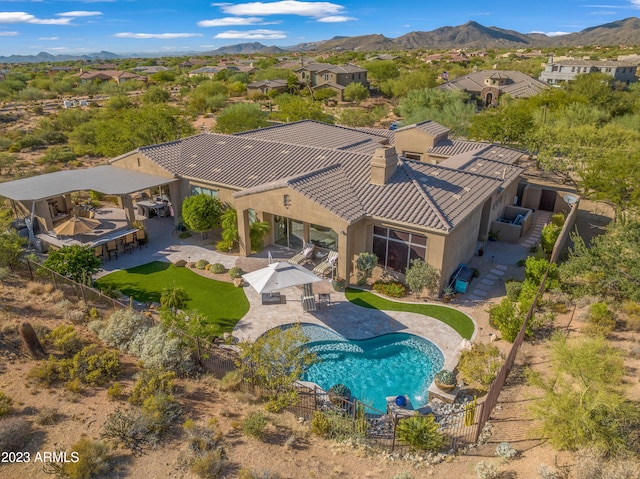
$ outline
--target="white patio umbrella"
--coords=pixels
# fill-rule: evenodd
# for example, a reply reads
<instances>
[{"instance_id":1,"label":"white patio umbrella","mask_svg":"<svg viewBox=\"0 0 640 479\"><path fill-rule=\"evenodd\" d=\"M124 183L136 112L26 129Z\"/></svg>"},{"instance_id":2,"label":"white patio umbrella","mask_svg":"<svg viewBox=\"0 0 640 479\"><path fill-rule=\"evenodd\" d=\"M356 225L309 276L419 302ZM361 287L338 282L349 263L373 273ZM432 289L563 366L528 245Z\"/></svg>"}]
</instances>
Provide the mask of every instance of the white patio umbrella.
<instances>
[{"instance_id":1,"label":"white patio umbrella","mask_svg":"<svg viewBox=\"0 0 640 479\"><path fill-rule=\"evenodd\" d=\"M306 269L302 266L290 264L286 262L277 262L270 264L266 267L256 271L244 274L242 277L248 283L259 293L270 293L277 290L292 286L302 285L322 281L322 279Z\"/></svg>"}]
</instances>

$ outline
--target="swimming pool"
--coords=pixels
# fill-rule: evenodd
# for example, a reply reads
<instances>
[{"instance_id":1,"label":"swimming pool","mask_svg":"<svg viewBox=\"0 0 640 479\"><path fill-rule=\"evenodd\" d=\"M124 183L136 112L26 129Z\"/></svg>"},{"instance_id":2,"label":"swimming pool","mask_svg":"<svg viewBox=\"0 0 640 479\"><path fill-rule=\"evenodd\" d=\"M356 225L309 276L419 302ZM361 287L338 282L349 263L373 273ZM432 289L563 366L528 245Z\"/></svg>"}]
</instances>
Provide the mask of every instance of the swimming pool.
<instances>
[{"instance_id":1,"label":"swimming pool","mask_svg":"<svg viewBox=\"0 0 640 479\"><path fill-rule=\"evenodd\" d=\"M326 328L310 324L302 324L303 331L310 339L307 347L318 355L321 361L311 366L303 379L314 382L325 390L338 383L345 384L357 399L381 411L386 411L385 397L407 394L416 408L426 404L428 397L427 390L433 379L434 374L443 368L444 360L443 354L432 342L414 335L403 333L393 333L361 341L349 340Z\"/></svg>"}]
</instances>

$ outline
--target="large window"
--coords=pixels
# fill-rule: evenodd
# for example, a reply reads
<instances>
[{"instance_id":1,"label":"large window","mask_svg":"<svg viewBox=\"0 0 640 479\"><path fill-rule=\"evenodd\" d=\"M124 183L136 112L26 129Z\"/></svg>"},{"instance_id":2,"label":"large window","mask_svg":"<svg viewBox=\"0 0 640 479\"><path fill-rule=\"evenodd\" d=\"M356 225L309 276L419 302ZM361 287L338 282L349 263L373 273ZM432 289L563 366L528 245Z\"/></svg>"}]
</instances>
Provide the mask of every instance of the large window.
<instances>
[{"instance_id":1,"label":"large window","mask_svg":"<svg viewBox=\"0 0 640 479\"><path fill-rule=\"evenodd\" d=\"M190 185L190 191L191 195L205 194L212 197L217 198L218 196L218 192L219 191L208 188L194 185Z\"/></svg>"},{"instance_id":2,"label":"large window","mask_svg":"<svg viewBox=\"0 0 640 479\"><path fill-rule=\"evenodd\" d=\"M378 257L378 264L386 269L402 273L406 272L411 260L419 258L425 260L427 240L425 236L378 226L374 226L373 231L373 251Z\"/></svg>"}]
</instances>

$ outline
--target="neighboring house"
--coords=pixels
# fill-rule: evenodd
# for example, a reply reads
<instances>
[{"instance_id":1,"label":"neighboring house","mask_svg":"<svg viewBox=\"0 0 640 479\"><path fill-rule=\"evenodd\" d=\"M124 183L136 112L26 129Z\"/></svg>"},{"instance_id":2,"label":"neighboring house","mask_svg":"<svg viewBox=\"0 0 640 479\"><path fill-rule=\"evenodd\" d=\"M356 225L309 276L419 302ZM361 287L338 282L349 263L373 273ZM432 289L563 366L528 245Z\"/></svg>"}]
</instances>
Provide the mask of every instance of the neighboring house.
<instances>
[{"instance_id":1,"label":"neighboring house","mask_svg":"<svg viewBox=\"0 0 640 479\"><path fill-rule=\"evenodd\" d=\"M168 67L160 65L156 65L154 66L140 66L132 68L132 70L138 73L148 75L171 70Z\"/></svg>"},{"instance_id":2,"label":"neighboring house","mask_svg":"<svg viewBox=\"0 0 640 479\"><path fill-rule=\"evenodd\" d=\"M209 66L205 66L194 70L189 72L188 76L191 77L202 76L206 76L213 79L218 72L222 70L222 68Z\"/></svg>"},{"instance_id":3,"label":"neighboring house","mask_svg":"<svg viewBox=\"0 0 640 479\"><path fill-rule=\"evenodd\" d=\"M349 64L342 66L338 66L325 63L311 63L294 70L299 82L306 84L313 90L317 90L325 88L331 88L337 92L340 101L343 101L343 92L346 86L352 83L360 83L367 87L370 85L367 79L367 70L357 66Z\"/></svg>"},{"instance_id":4,"label":"neighboring house","mask_svg":"<svg viewBox=\"0 0 640 479\"><path fill-rule=\"evenodd\" d=\"M89 81L115 81L117 84L121 84L127 81L134 80L143 82L147 82L147 78L148 77L128 72L115 70L110 70L85 72L81 70L78 76L82 84Z\"/></svg>"},{"instance_id":5,"label":"neighboring house","mask_svg":"<svg viewBox=\"0 0 640 479\"><path fill-rule=\"evenodd\" d=\"M548 87L546 84L523 73L517 71L495 70L486 70L474 72L443 84L437 88L453 91L460 90L467 92L473 97L481 101L484 106L489 106L497 104L499 97L506 94L514 98L526 98L536 95Z\"/></svg>"},{"instance_id":6,"label":"neighboring house","mask_svg":"<svg viewBox=\"0 0 640 479\"><path fill-rule=\"evenodd\" d=\"M367 58L368 61L390 61L395 60L400 58L399 56L391 54L378 54Z\"/></svg>"},{"instance_id":7,"label":"neighboring house","mask_svg":"<svg viewBox=\"0 0 640 479\"><path fill-rule=\"evenodd\" d=\"M183 199L192 194L206 192L237 209L240 253L247 256L251 249L249 225L254 218L268 222L272 229L264 244L278 244L298 251L309 240L319 247L337 251L339 255L336 275L355 280L354 261L361 252L374 252L379 258L378 277L383 271L401 278L413 258L421 258L440 270L443 285L461 262L467 262L474 254L478 241L486 239L491 222L500 216L505 205L511 205L517 193L518 178L522 169L513 163L519 154L508 160L488 152L490 145L483 144L475 150L482 156L469 155L455 168L413 160L399 155L387 132L363 131L309 121L300 121L233 135L203 134L168 143L140 148L112 160L113 166L180 181L172 183L171 197L178 217ZM418 144L421 135L424 145L415 149L428 150L430 134L418 129L414 142ZM441 138L446 137L446 128L432 124L431 129ZM395 140L408 133L395 131Z\"/></svg>"},{"instance_id":8,"label":"neighboring house","mask_svg":"<svg viewBox=\"0 0 640 479\"><path fill-rule=\"evenodd\" d=\"M636 81L637 64L612 60L595 60L567 59L560 61L554 61L551 57L548 63L544 64L544 70L540 75L540 80L545 83L550 84L555 84L575 80L576 76L581 74L596 73L604 73L611 76L617 81L627 84L627 85Z\"/></svg>"},{"instance_id":9,"label":"neighboring house","mask_svg":"<svg viewBox=\"0 0 640 479\"><path fill-rule=\"evenodd\" d=\"M288 81L285 79L274 79L272 80L264 80L252 82L247 85L247 96L250 98L259 95L267 95L270 91L285 92L288 86Z\"/></svg>"},{"instance_id":10,"label":"neighboring house","mask_svg":"<svg viewBox=\"0 0 640 479\"><path fill-rule=\"evenodd\" d=\"M452 51L444 53L438 53L432 54L422 58L425 63L430 63L443 61L447 63L465 63L469 62L469 58L465 52Z\"/></svg>"}]
</instances>

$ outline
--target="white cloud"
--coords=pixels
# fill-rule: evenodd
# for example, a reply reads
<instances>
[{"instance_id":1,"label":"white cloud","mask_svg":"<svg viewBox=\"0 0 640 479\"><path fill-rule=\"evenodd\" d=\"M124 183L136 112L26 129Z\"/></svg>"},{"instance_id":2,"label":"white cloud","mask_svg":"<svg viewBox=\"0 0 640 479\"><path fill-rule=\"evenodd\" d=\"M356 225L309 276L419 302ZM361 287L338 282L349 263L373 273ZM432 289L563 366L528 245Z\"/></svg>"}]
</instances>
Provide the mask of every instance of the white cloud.
<instances>
[{"instance_id":1,"label":"white cloud","mask_svg":"<svg viewBox=\"0 0 640 479\"><path fill-rule=\"evenodd\" d=\"M631 0L631 5L635 8L640 8L640 0Z\"/></svg>"},{"instance_id":2,"label":"white cloud","mask_svg":"<svg viewBox=\"0 0 640 479\"><path fill-rule=\"evenodd\" d=\"M41 37L37 39L43 41L54 41L59 40L59 37Z\"/></svg>"},{"instance_id":3,"label":"white cloud","mask_svg":"<svg viewBox=\"0 0 640 479\"><path fill-rule=\"evenodd\" d=\"M157 34L145 33L141 33L121 32L113 35L114 37L121 38L146 39L172 39L181 38L200 37L204 36L202 34L192 33L163 33Z\"/></svg>"},{"instance_id":4,"label":"white cloud","mask_svg":"<svg viewBox=\"0 0 640 479\"><path fill-rule=\"evenodd\" d=\"M283 31L270 30L266 29L255 29L257 30L241 31L231 30L219 33L213 37L215 38L224 39L246 39L255 40L280 39L287 38Z\"/></svg>"},{"instance_id":5,"label":"white cloud","mask_svg":"<svg viewBox=\"0 0 640 479\"><path fill-rule=\"evenodd\" d=\"M17 36L18 34L18 32L14 31L4 31L0 32L0 37L4 37Z\"/></svg>"},{"instance_id":6,"label":"white cloud","mask_svg":"<svg viewBox=\"0 0 640 479\"><path fill-rule=\"evenodd\" d=\"M326 17L318 18L317 22L330 23L336 23L356 20L358 19L354 17L342 16L328 16Z\"/></svg>"},{"instance_id":7,"label":"white cloud","mask_svg":"<svg viewBox=\"0 0 640 479\"><path fill-rule=\"evenodd\" d=\"M535 34L533 33L548 35L546 36L552 37L566 35L570 34L572 32L564 32L560 31L552 32L532 31L528 33L530 33Z\"/></svg>"},{"instance_id":8,"label":"white cloud","mask_svg":"<svg viewBox=\"0 0 640 479\"><path fill-rule=\"evenodd\" d=\"M257 25L272 24L276 22L265 23L263 18L257 17L227 17L223 18L207 20L203 20L196 23L200 27L209 27L230 26Z\"/></svg>"},{"instance_id":9,"label":"white cloud","mask_svg":"<svg viewBox=\"0 0 640 479\"><path fill-rule=\"evenodd\" d=\"M82 17L99 16L103 15L103 13L98 11L71 11L69 12L65 12L56 14L57 16L68 17Z\"/></svg>"},{"instance_id":10,"label":"white cloud","mask_svg":"<svg viewBox=\"0 0 640 479\"><path fill-rule=\"evenodd\" d=\"M47 25L67 25L71 23L72 18L46 19L40 19L32 15L25 12L0 12L0 23L8 23L12 24L17 23L38 24Z\"/></svg>"},{"instance_id":11,"label":"white cloud","mask_svg":"<svg viewBox=\"0 0 640 479\"><path fill-rule=\"evenodd\" d=\"M294 15L318 18L327 17L341 14L345 9L343 6L328 2L307 2L295 0L283 0L272 2L254 2L231 5L221 5L222 10L227 14L238 15Z\"/></svg>"}]
</instances>

